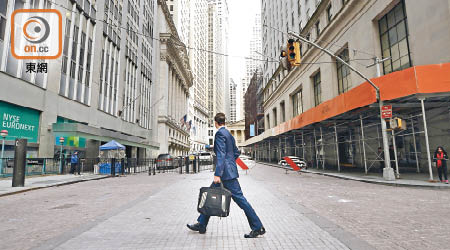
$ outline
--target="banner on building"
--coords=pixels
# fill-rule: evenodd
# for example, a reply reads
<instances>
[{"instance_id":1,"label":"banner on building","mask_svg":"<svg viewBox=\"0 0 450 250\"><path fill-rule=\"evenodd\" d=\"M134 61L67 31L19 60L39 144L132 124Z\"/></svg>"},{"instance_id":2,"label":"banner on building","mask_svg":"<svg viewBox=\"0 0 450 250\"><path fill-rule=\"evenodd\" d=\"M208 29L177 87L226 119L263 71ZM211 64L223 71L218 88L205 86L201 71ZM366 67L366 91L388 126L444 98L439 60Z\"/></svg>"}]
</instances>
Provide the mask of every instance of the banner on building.
<instances>
[{"instance_id":1,"label":"banner on building","mask_svg":"<svg viewBox=\"0 0 450 250\"><path fill-rule=\"evenodd\" d=\"M40 112L32 109L26 108L0 101L0 130L8 130L8 135L5 140L14 140L17 138L23 138L28 139L28 143L37 143L38 141L39 124Z\"/></svg>"},{"instance_id":2,"label":"banner on building","mask_svg":"<svg viewBox=\"0 0 450 250\"><path fill-rule=\"evenodd\" d=\"M256 136L255 135L255 125L254 124L250 124L250 137Z\"/></svg>"}]
</instances>

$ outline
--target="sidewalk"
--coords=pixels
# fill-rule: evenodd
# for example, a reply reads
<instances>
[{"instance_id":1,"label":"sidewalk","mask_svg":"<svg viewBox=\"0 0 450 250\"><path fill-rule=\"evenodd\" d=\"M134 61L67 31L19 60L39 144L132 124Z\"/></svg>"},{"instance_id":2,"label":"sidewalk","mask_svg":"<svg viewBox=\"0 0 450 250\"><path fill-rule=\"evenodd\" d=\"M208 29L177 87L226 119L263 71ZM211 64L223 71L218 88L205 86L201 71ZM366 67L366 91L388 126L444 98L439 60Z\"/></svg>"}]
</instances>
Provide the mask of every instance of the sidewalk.
<instances>
[{"instance_id":1,"label":"sidewalk","mask_svg":"<svg viewBox=\"0 0 450 250\"><path fill-rule=\"evenodd\" d=\"M12 187L12 178L4 178L0 179L0 197L28 191L33 190L55 186L65 185L79 182L102 179L110 176L108 175L97 175L90 173L85 173L80 176L76 175L69 174L63 175L57 175L35 176L30 176L25 179L25 187Z\"/></svg>"},{"instance_id":2,"label":"sidewalk","mask_svg":"<svg viewBox=\"0 0 450 250\"><path fill-rule=\"evenodd\" d=\"M184 249L331 249L372 249L367 243L361 241L357 242L360 247L349 247L348 241L350 237L355 243L358 239L353 238L347 234L336 234L326 230L310 217L317 217L318 215L308 210L298 208L276 193L271 192L264 184L256 180L242 172L239 180L245 195L258 214L267 230L265 235L257 239L246 239L242 236L250 231L244 212L232 201L230 217L224 218L212 217L205 235L201 235L186 228L186 223L194 223L199 214L196 210L199 188L210 184L212 180L212 172L202 172L194 175L184 175L180 180L143 200L100 222L71 231L43 243L37 249ZM327 223L325 228L333 228L329 231L339 231L338 227L333 227L332 223Z\"/></svg>"},{"instance_id":3,"label":"sidewalk","mask_svg":"<svg viewBox=\"0 0 450 250\"><path fill-rule=\"evenodd\" d=\"M384 180L381 174L371 173L367 174L355 172L338 172L331 170L325 170L314 168L310 168L306 170L302 170L302 172L309 173L317 174L331 177L343 179L363 182L384 185L396 186L415 187L435 188L442 189L450 188L450 184L446 184L438 182L428 182L429 175L424 173L400 173L400 178L394 181L390 181ZM262 162L257 163L281 168L277 164L273 164ZM439 180L435 175L434 180Z\"/></svg>"}]
</instances>

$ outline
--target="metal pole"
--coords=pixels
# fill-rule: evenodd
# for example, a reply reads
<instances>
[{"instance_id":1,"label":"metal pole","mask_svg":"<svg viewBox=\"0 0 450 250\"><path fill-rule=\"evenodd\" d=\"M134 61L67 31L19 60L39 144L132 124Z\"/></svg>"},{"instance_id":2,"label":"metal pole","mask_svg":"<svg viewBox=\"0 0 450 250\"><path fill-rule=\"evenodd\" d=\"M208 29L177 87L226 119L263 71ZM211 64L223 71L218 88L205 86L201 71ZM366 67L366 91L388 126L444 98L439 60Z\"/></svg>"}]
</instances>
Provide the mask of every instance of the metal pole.
<instances>
[{"instance_id":1,"label":"metal pole","mask_svg":"<svg viewBox=\"0 0 450 250\"><path fill-rule=\"evenodd\" d=\"M376 97L378 101L379 105L380 122L381 122L383 142L385 160L386 159L390 159L389 151L388 138L387 134L385 121L382 117L382 111L383 101L381 100L379 88L369 79L351 65L330 51L322 47L317 44L306 39L291 31L287 32L293 36L304 42L308 43L329 55L333 58L340 62L348 67L366 81L375 89L376 93ZM389 160L385 161L385 169L383 173L384 179L389 180L395 180L394 173ZM379 64L388 58L381 60L375 57L375 63L377 66L377 76L380 77L381 73Z\"/></svg>"},{"instance_id":2,"label":"metal pole","mask_svg":"<svg viewBox=\"0 0 450 250\"><path fill-rule=\"evenodd\" d=\"M313 132L314 138L314 154L317 168L319 168L318 164L317 149L316 136L316 132L314 127L314 134Z\"/></svg>"},{"instance_id":3,"label":"metal pole","mask_svg":"<svg viewBox=\"0 0 450 250\"><path fill-rule=\"evenodd\" d=\"M282 155L281 142L281 136L280 134L279 141L279 159L277 160L281 160Z\"/></svg>"},{"instance_id":4,"label":"metal pole","mask_svg":"<svg viewBox=\"0 0 450 250\"><path fill-rule=\"evenodd\" d=\"M396 168L396 174L397 178L400 178L398 162L397 153L396 142L395 137L395 133L393 129L392 131L392 137L394 153L394 157Z\"/></svg>"},{"instance_id":5,"label":"metal pole","mask_svg":"<svg viewBox=\"0 0 450 250\"><path fill-rule=\"evenodd\" d=\"M2 141L1 157L0 158L0 175L4 174L3 173L3 164L4 158L3 160L4 156L4 149L5 137L1 137L3 138Z\"/></svg>"},{"instance_id":6,"label":"metal pole","mask_svg":"<svg viewBox=\"0 0 450 250\"><path fill-rule=\"evenodd\" d=\"M305 160L306 162L305 155L305 148L304 137L304 133L302 130L302 152L303 160Z\"/></svg>"},{"instance_id":7,"label":"metal pole","mask_svg":"<svg viewBox=\"0 0 450 250\"><path fill-rule=\"evenodd\" d=\"M63 164L62 160L63 162L62 155L62 143L60 142L61 143L60 150L60 174L64 173L63 172Z\"/></svg>"},{"instance_id":8,"label":"metal pole","mask_svg":"<svg viewBox=\"0 0 450 250\"><path fill-rule=\"evenodd\" d=\"M325 154L324 145L323 138L322 127L320 127L321 144L321 153L322 165L322 169L325 170L325 166L324 168L325 162Z\"/></svg>"},{"instance_id":9,"label":"metal pole","mask_svg":"<svg viewBox=\"0 0 450 250\"><path fill-rule=\"evenodd\" d=\"M433 180L432 166L431 161L431 157L430 150L428 133L427 128L426 116L424 102L424 98L420 99L421 103L423 120L424 124L425 139L426 145L426 149L428 161L429 171L430 176L430 180Z\"/></svg>"},{"instance_id":10,"label":"metal pole","mask_svg":"<svg viewBox=\"0 0 450 250\"><path fill-rule=\"evenodd\" d=\"M417 153L417 147L415 134L414 121L413 115L411 115L411 122L413 138L414 147L414 151L416 162L417 169L417 173L420 173L420 166Z\"/></svg>"},{"instance_id":11,"label":"metal pole","mask_svg":"<svg viewBox=\"0 0 450 250\"><path fill-rule=\"evenodd\" d=\"M364 162L365 169L365 173L368 174L367 163L366 155L365 144L365 142L364 127L362 117L360 114L361 133L362 139L363 152Z\"/></svg>"},{"instance_id":12,"label":"metal pole","mask_svg":"<svg viewBox=\"0 0 450 250\"><path fill-rule=\"evenodd\" d=\"M297 148L296 144L295 131L293 137L294 135L294 155L297 156Z\"/></svg>"},{"instance_id":13,"label":"metal pole","mask_svg":"<svg viewBox=\"0 0 450 250\"><path fill-rule=\"evenodd\" d=\"M337 129L336 122L334 128L335 132L335 136L336 148L336 152L337 162L338 172L340 172L341 171L340 166L339 150L338 139Z\"/></svg>"}]
</instances>

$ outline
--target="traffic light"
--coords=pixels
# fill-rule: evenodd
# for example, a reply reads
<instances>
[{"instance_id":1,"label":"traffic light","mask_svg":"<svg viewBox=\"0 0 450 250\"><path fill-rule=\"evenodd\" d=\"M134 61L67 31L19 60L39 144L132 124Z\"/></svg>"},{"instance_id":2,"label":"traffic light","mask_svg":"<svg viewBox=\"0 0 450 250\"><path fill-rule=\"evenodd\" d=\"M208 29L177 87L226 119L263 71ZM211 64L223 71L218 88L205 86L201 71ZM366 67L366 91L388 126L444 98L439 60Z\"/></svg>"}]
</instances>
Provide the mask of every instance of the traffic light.
<instances>
[{"instance_id":1,"label":"traffic light","mask_svg":"<svg viewBox=\"0 0 450 250\"><path fill-rule=\"evenodd\" d=\"M406 130L406 123L403 119L396 117L395 117L390 120L390 128L396 130Z\"/></svg>"},{"instance_id":2,"label":"traffic light","mask_svg":"<svg viewBox=\"0 0 450 250\"><path fill-rule=\"evenodd\" d=\"M287 52L288 62L290 63L291 67L298 66L300 66L301 61L300 46L300 42L296 41L292 38L288 40L287 48Z\"/></svg>"}]
</instances>

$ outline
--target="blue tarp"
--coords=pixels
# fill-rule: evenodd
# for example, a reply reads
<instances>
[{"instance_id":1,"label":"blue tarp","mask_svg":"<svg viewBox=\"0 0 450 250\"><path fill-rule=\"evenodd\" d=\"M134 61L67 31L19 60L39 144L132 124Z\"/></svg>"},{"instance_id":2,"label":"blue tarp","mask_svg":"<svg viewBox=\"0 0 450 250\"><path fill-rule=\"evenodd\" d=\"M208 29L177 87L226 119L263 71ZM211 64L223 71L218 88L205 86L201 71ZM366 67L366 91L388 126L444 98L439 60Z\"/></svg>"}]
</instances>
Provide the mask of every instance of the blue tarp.
<instances>
[{"instance_id":1,"label":"blue tarp","mask_svg":"<svg viewBox=\"0 0 450 250\"><path fill-rule=\"evenodd\" d=\"M102 150L111 150L122 149L126 149L124 148L126 147L121 144L113 140L105 144L100 146L99 149Z\"/></svg>"}]
</instances>

